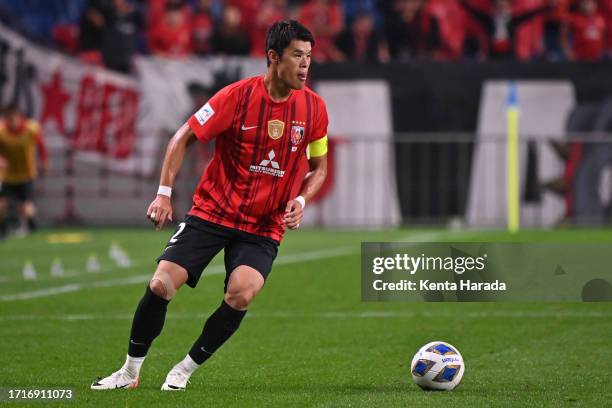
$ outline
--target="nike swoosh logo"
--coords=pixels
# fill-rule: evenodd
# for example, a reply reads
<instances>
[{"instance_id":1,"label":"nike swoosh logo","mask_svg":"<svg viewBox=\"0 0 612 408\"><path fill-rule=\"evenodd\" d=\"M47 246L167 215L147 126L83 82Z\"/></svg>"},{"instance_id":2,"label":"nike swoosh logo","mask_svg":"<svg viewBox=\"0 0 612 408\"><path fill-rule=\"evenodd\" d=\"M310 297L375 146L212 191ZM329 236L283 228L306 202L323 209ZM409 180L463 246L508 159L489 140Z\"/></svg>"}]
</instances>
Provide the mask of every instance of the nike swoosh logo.
<instances>
[{"instance_id":1,"label":"nike swoosh logo","mask_svg":"<svg viewBox=\"0 0 612 408\"><path fill-rule=\"evenodd\" d=\"M135 342L131 339L130 338L130 343L136 345L145 345L145 343L139 343Z\"/></svg>"},{"instance_id":2,"label":"nike swoosh logo","mask_svg":"<svg viewBox=\"0 0 612 408\"><path fill-rule=\"evenodd\" d=\"M247 127L243 124L241 128L241 130L245 131L248 130L253 129L259 127L257 126L253 126Z\"/></svg>"}]
</instances>

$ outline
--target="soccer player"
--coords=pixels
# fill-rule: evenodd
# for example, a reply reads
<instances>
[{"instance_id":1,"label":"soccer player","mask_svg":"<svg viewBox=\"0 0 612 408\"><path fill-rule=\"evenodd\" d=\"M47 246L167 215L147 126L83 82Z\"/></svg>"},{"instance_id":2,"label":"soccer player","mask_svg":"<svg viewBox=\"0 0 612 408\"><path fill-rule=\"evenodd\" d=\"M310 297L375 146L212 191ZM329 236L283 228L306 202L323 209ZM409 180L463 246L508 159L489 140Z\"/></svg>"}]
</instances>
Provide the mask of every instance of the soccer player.
<instances>
[{"instance_id":1,"label":"soccer player","mask_svg":"<svg viewBox=\"0 0 612 408\"><path fill-rule=\"evenodd\" d=\"M4 173L0 190L0 234L4 234L7 228L6 223L6 217L7 199L14 199L18 203L19 217L20 224L17 231L18 235L24 235L35 228L34 218L36 214L36 207L33 200L33 186L37 176L37 151L40 162L40 166L43 171L47 168L47 154L40 126L37 122L24 116L16 104L10 104L5 108L4 117L0 122L0 154L6 162L6 169Z\"/></svg>"},{"instance_id":2,"label":"soccer player","mask_svg":"<svg viewBox=\"0 0 612 408\"><path fill-rule=\"evenodd\" d=\"M195 287L203 271L216 254L223 248L226 272L224 299L208 319L187 355L169 371L161 390L184 390L191 375L238 329L250 303L262 288L270 271L285 229L295 229L299 227L305 205L316 193L324 182L327 171L327 113L323 99L305 86L314 42L312 35L303 25L293 20L282 20L272 25L267 32L265 45L268 67L265 75L241 80L220 90L181 127L169 142L164 161L157 196L147 209L147 215L158 229L172 219L171 188L181 165L186 148L195 139L206 142L216 139L215 155L204 171L193 197L193 206L170 239L158 260L158 266L136 310L132 325L125 364L116 372L93 383L90 388L99 390L137 387L141 366L152 343L162 330L168 304L182 284Z\"/></svg>"}]
</instances>

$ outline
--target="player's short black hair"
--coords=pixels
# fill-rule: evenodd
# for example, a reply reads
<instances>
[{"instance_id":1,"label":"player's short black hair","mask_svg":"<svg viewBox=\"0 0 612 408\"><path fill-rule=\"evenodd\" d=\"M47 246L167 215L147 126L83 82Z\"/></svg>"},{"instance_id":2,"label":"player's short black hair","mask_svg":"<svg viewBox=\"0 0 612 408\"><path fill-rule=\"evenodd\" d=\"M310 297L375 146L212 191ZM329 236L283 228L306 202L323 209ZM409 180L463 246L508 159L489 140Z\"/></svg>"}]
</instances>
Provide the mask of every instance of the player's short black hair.
<instances>
[{"instance_id":1,"label":"player's short black hair","mask_svg":"<svg viewBox=\"0 0 612 408\"><path fill-rule=\"evenodd\" d=\"M302 24L295 20L280 20L276 22L267 30L265 44L265 49L267 62L267 66L270 66L270 61L267 55L268 50L275 50L279 56L282 58L283 50L289 46L292 40L297 40L310 42L313 47L315 43L314 38L311 32Z\"/></svg>"}]
</instances>

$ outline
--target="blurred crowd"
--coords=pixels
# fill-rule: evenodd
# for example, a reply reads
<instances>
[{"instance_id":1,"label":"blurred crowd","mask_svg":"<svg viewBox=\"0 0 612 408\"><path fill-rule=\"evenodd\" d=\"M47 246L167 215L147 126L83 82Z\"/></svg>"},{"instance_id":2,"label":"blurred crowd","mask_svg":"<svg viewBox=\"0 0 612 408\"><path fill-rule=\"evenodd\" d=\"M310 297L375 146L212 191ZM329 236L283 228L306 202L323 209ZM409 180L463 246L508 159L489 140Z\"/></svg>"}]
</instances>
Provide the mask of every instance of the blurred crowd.
<instances>
[{"instance_id":1,"label":"blurred crowd","mask_svg":"<svg viewBox=\"0 0 612 408\"><path fill-rule=\"evenodd\" d=\"M612 0L301 0L47 0L44 7L26 7L34 0L3 0L1 13L4 20L36 37L50 40L53 45L90 63L103 64L115 70L130 72L133 55L137 53L157 55L167 58L183 58L191 56L225 55L264 56L265 29L276 20L287 18L298 19L313 31L316 42L312 58L318 62L361 61L379 63L425 59L441 61L511 59L526 61L540 59L556 61L597 61L612 58Z\"/></svg>"}]
</instances>

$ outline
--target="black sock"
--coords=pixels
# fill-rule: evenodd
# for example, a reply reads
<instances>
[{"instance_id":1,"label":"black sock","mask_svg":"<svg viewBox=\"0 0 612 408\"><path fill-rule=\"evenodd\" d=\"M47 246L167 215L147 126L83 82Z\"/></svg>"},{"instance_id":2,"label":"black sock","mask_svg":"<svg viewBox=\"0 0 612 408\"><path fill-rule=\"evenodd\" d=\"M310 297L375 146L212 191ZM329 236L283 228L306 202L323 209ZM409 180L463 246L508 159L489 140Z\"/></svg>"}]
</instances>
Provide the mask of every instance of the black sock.
<instances>
[{"instance_id":1,"label":"black sock","mask_svg":"<svg viewBox=\"0 0 612 408\"><path fill-rule=\"evenodd\" d=\"M247 311L240 311L233 308L223 301L218 309L209 317L204 326L202 333L190 350L189 355L197 364L201 364L205 361L227 340L228 340L239 327L242 320Z\"/></svg>"},{"instance_id":2,"label":"black sock","mask_svg":"<svg viewBox=\"0 0 612 408\"><path fill-rule=\"evenodd\" d=\"M152 292L148 285L144 295L140 301L137 308L133 319L128 350L128 355L132 357L145 357L154 339L160 334L163 327L168 304L169 300L164 299Z\"/></svg>"}]
</instances>

